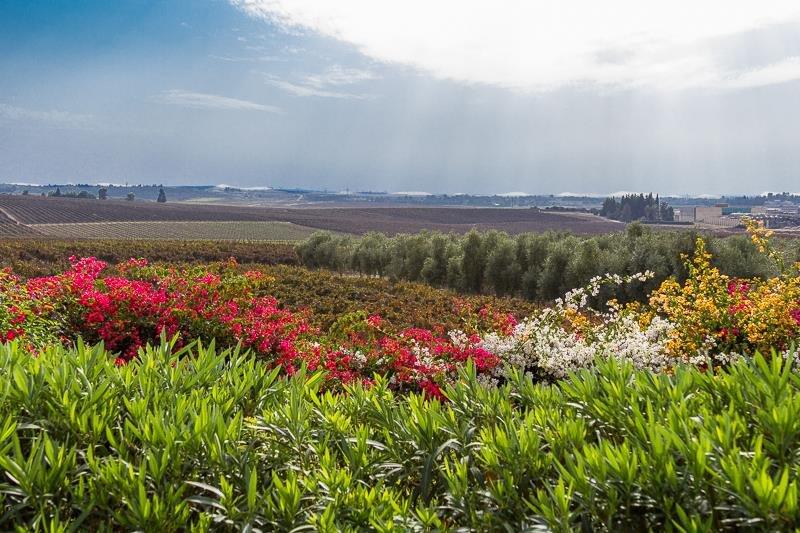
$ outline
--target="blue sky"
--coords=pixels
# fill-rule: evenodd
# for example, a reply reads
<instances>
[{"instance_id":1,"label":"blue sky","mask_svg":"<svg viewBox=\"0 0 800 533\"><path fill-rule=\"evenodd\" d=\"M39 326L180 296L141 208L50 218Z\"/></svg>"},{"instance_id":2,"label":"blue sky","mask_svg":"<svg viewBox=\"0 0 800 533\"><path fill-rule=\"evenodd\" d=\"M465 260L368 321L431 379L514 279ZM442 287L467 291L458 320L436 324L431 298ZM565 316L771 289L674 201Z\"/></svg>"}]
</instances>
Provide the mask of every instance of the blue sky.
<instances>
[{"instance_id":1,"label":"blue sky","mask_svg":"<svg viewBox=\"0 0 800 533\"><path fill-rule=\"evenodd\" d=\"M646 10L633 0L538 2L336 0L192 0L36 1L0 0L0 180L15 182L112 182L301 187L329 189L453 192L603 193L622 190L670 193L758 193L766 190L800 192L800 6L785 0L746 1L654 2Z\"/></svg>"}]
</instances>

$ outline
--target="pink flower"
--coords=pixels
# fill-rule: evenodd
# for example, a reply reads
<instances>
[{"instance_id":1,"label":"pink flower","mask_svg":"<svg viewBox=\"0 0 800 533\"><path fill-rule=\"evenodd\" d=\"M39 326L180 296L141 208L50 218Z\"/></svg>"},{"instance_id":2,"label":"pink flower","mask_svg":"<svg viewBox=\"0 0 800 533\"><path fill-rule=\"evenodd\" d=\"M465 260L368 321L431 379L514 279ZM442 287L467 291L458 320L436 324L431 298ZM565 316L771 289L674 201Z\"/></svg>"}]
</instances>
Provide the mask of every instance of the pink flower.
<instances>
[{"instance_id":1,"label":"pink flower","mask_svg":"<svg viewBox=\"0 0 800 533\"><path fill-rule=\"evenodd\" d=\"M750 286L747 282L739 280L732 280L728 283L727 290L729 295L733 296L737 294L747 295L750 289Z\"/></svg>"}]
</instances>

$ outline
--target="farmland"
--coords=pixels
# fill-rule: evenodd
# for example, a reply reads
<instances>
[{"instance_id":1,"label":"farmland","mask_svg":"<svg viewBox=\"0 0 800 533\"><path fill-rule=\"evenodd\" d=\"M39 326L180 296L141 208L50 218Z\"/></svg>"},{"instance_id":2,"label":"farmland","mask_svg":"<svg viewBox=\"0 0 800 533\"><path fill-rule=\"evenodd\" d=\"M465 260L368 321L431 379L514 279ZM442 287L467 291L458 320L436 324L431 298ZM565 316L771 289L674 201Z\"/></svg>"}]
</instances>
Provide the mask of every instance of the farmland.
<instances>
[{"instance_id":1,"label":"farmland","mask_svg":"<svg viewBox=\"0 0 800 533\"><path fill-rule=\"evenodd\" d=\"M621 230L625 225L582 213L559 213L529 209L406 207L365 208L282 208L143 202L130 202L118 200L99 200L0 195L0 213L4 213L9 233L14 222L30 229L14 228L16 232L42 233L55 232L62 237L69 228L51 229L49 225L123 222L286 222L303 227L353 234L375 231L391 234L419 232L426 229L464 234L471 229L497 229L513 234L554 230L586 235L598 234ZM162 232L165 236L175 231L175 227L163 226L151 226L156 231L147 237L154 237ZM246 240L251 233L243 226L240 238L236 232L226 234ZM80 227L76 227L71 236L79 232Z\"/></svg>"},{"instance_id":2,"label":"farmland","mask_svg":"<svg viewBox=\"0 0 800 533\"><path fill-rule=\"evenodd\" d=\"M31 227L10 222L8 223L0 221L0 239L11 238L29 238L41 237L44 235Z\"/></svg>"},{"instance_id":3,"label":"farmland","mask_svg":"<svg viewBox=\"0 0 800 533\"><path fill-rule=\"evenodd\" d=\"M138 222L103 222L52 224L38 224L30 227L40 234L56 238L115 239L189 240L231 240L254 241L297 241L308 237L314 230L287 222L229 221L210 222L206 221L186 222L148 221Z\"/></svg>"}]
</instances>

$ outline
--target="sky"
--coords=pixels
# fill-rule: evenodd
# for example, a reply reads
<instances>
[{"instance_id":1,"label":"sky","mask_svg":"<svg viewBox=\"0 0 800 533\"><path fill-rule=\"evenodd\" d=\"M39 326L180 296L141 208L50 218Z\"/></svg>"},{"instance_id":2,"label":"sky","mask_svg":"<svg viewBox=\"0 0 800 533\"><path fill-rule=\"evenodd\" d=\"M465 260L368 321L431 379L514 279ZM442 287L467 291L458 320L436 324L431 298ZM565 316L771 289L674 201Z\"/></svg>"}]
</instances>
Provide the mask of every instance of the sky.
<instances>
[{"instance_id":1,"label":"sky","mask_svg":"<svg viewBox=\"0 0 800 533\"><path fill-rule=\"evenodd\" d=\"M769 191L800 192L800 3L795 0L603 0L402 0L0 0L0 181L26 183L107 182L293 187L323 190L424 191L435 193L607 193L613 191L654 191L663 194L754 194Z\"/></svg>"}]
</instances>

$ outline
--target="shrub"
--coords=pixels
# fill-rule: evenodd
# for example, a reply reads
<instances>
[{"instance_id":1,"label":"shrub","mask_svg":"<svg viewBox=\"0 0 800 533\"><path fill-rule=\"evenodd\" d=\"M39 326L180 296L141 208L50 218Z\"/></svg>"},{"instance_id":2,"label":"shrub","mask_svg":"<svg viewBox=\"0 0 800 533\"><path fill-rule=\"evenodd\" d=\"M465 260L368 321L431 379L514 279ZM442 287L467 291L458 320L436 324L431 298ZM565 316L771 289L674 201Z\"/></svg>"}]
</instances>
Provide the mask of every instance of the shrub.
<instances>
[{"instance_id":1,"label":"shrub","mask_svg":"<svg viewBox=\"0 0 800 533\"><path fill-rule=\"evenodd\" d=\"M444 391L450 402L429 401L416 394L396 396L381 377L368 387L353 383L344 395L321 391L322 375L301 372L286 380L247 353L194 345L178 350L168 344L145 348L130 365L118 366L102 347L48 348L35 357L16 341L0 348L0 501L2 529L187 531L232 530L289 531L300 527L324 530L652 530L789 530L800 521L798 502L800 380L780 358L736 362L726 371L704 372L680 365L672 375L633 370L631 365L608 361L552 385L537 384L517 373L502 388L483 388L470 366Z\"/></svg>"},{"instance_id":2,"label":"shrub","mask_svg":"<svg viewBox=\"0 0 800 533\"><path fill-rule=\"evenodd\" d=\"M591 237L581 237L564 233L521 234L513 236L497 231L470 231L465 235L445 234L434 232L388 237L372 233L364 237L340 236L324 232L316 234L296 247L301 263L309 268L325 268L337 271L348 269L371 275L382 272L394 280L423 281L437 287L445 287L462 292L521 296L534 301L550 301L566 291L586 285L593 276L609 273L623 276L647 270L655 272L653 280L644 285L620 288L606 287L603 297L626 301L647 302L649 293L670 276L682 282L687 274L681 256L691 254L698 234L693 231L657 231L638 224L630 224L624 232ZM707 234L708 249L713 252L712 264L729 276L767 278L778 274L774 264L768 261L753 242L741 235L719 238ZM788 256L800 259L800 239L784 239L775 245Z\"/></svg>"},{"instance_id":3,"label":"shrub","mask_svg":"<svg viewBox=\"0 0 800 533\"><path fill-rule=\"evenodd\" d=\"M698 239L693 259L687 264L689 276L683 285L669 279L651 296L651 304L656 312L660 313L674 324L669 349L673 355L686 357L695 354L751 354L758 350L768 351L772 348L785 352L800 336L800 275L787 269L782 275L765 280L732 278L721 273L711 262L703 240Z\"/></svg>"}]
</instances>

